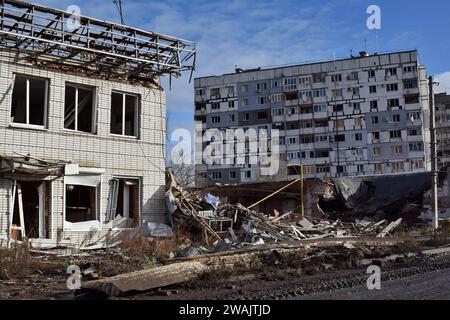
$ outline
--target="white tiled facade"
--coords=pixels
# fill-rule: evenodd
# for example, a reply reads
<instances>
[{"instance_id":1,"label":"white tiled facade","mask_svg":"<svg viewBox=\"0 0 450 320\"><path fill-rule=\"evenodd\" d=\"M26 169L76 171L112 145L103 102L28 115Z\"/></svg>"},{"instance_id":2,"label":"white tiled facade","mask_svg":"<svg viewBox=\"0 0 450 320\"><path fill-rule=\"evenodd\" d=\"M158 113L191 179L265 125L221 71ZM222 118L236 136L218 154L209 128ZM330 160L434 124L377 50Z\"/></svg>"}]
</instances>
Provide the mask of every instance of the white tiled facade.
<instances>
[{"instance_id":1,"label":"white tiled facade","mask_svg":"<svg viewBox=\"0 0 450 320\"><path fill-rule=\"evenodd\" d=\"M209 129L218 129L224 131L230 128L280 130L280 180L298 178L298 166L303 165L306 178L326 178L416 173L430 170L430 140L428 91L425 67L419 63L418 51L409 51L369 55L362 52L360 56L344 59L269 69L239 70L235 73L195 79L195 115L197 136L203 137L203 147L210 143L203 134ZM198 185L262 182L259 164L230 165L218 162L214 164L199 163L196 169ZM250 151L244 154L249 157L258 153ZM200 159L200 144L195 149ZM292 169L282 172L288 165ZM227 156L231 152L227 150L223 153Z\"/></svg>"},{"instance_id":2,"label":"white tiled facade","mask_svg":"<svg viewBox=\"0 0 450 320\"><path fill-rule=\"evenodd\" d=\"M140 179L140 221L166 222L167 216L164 202L165 168L166 108L165 92L159 88L151 88L119 81L112 81L61 72L35 67L21 59L16 52L3 50L0 53L0 155L13 156L14 152L31 155L41 159L70 161L82 167L104 169L101 180L100 222L104 222L109 190L109 182L112 177L121 177ZM10 122L13 84L15 74L44 78L49 81L47 116L47 123L44 129L27 128L17 127ZM97 129L95 133L76 132L64 129L64 107L66 82L91 86L96 88ZM111 94L113 90L137 95L139 99L139 121L137 138L110 135L110 122ZM54 239L58 229L64 228L64 177L51 182L50 213L50 237ZM12 182L0 176L0 235L5 236L8 232L10 211L10 202ZM75 241L78 233L63 233L63 238L71 238Z\"/></svg>"}]
</instances>

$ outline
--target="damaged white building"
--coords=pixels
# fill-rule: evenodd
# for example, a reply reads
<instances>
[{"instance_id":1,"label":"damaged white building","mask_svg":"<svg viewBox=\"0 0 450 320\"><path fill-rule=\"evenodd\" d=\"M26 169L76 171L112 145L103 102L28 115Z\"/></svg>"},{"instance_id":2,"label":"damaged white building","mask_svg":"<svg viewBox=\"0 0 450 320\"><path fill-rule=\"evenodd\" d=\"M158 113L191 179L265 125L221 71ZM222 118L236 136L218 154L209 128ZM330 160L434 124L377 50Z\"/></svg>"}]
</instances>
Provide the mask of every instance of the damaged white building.
<instances>
[{"instance_id":1,"label":"damaged white building","mask_svg":"<svg viewBox=\"0 0 450 320\"><path fill-rule=\"evenodd\" d=\"M194 70L195 45L188 41L86 17L78 17L78 23L74 26L69 13L42 6L7 0L0 2L0 238L29 239L36 242L68 241L74 244L84 244L88 236L90 242L100 240L147 222L170 224L164 202L166 130L166 103L164 91L159 84L159 75L180 76L182 71Z\"/></svg>"}]
</instances>

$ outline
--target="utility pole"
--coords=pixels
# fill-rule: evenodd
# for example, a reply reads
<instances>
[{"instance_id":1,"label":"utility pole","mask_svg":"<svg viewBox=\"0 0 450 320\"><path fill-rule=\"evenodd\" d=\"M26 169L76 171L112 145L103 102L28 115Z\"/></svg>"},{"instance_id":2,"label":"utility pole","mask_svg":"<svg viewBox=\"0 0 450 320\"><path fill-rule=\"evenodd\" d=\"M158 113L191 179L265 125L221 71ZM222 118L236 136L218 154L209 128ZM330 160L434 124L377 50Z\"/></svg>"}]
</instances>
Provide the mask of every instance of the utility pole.
<instances>
[{"instance_id":1,"label":"utility pole","mask_svg":"<svg viewBox=\"0 0 450 320\"><path fill-rule=\"evenodd\" d=\"M434 80L433 76L428 77L429 83L429 94L430 112L430 116L431 150L431 159L432 181L432 203L433 225L433 229L437 230L439 226L438 196L438 165L437 148L436 125L435 111L434 94Z\"/></svg>"}]
</instances>

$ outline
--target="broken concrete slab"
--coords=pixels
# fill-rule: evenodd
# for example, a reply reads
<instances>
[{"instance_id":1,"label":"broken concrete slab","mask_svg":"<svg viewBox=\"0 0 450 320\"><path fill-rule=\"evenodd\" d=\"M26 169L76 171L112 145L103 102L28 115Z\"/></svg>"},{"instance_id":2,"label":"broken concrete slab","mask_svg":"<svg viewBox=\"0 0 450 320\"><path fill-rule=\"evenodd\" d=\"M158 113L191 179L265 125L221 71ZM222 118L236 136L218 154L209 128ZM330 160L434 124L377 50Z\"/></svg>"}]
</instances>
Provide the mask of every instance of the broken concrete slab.
<instances>
[{"instance_id":1,"label":"broken concrete slab","mask_svg":"<svg viewBox=\"0 0 450 320\"><path fill-rule=\"evenodd\" d=\"M82 289L98 291L114 297L120 296L128 292L137 291L145 291L158 288L166 287L174 284L186 282L194 279L207 270L208 270L208 266L198 261L187 261L154 268L134 272L94 281L83 283Z\"/></svg>"}]
</instances>

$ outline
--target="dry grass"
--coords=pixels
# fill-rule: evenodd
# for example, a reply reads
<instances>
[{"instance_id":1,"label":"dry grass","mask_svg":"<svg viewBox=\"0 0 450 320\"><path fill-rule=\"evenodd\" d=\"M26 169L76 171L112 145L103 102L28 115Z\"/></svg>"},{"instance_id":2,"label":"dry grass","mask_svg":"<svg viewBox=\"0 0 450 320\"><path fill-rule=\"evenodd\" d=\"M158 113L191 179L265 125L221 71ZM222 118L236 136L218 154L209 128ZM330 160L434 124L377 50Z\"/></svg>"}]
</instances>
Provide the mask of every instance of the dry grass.
<instances>
[{"instance_id":1,"label":"dry grass","mask_svg":"<svg viewBox=\"0 0 450 320\"><path fill-rule=\"evenodd\" d=\"M29 248L29 244L25 243L21 244L13 244L10 249L0 247L0 280L24 277L28 275L30 271L36 268L39 268L39 262L33 259L30 254Z\"/></svg>"}]
</instances>

